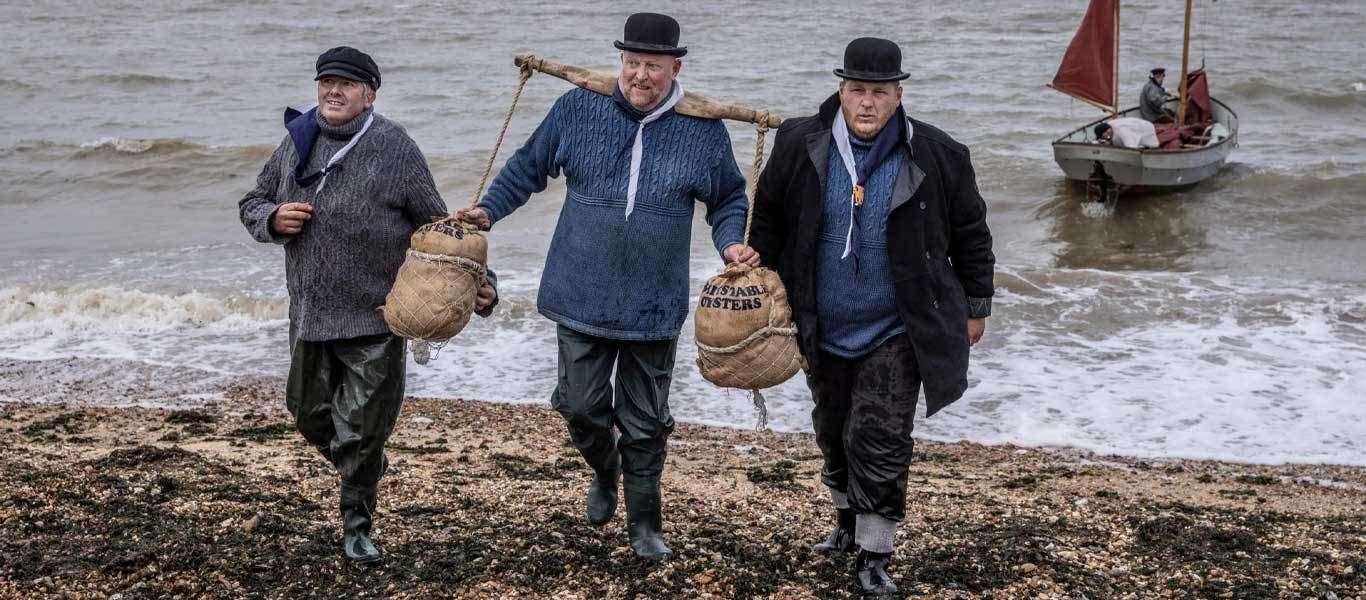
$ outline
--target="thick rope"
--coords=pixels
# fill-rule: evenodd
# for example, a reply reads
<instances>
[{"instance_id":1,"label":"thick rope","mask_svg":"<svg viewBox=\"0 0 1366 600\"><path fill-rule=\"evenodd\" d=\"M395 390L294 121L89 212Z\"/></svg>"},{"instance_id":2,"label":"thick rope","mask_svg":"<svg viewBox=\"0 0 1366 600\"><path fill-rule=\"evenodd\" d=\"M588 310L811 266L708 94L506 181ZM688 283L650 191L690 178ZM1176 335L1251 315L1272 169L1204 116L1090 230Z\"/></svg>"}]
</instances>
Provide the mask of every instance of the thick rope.
<instances>
[{"instance_id":1,"label":"thick rope","mask_svg":"<svg viewBox=\"0 0 1366 600\"><path fill-rule=\"evenodd\" d=\"M743 245L748 246L753 217L755 197L757 192L758 182L763 162L763 154L766 136L768 128L760 123L766 122L769 116L766 111L756 118L756 147L750 175L750 187L748 197L748 208L743 241Z\"/></svg>"},{"instance_id":2,"label":"thick rope","mask_svg":"<svg viewBox=\"0 0 1366 600\"><path fill-rule=\"evenodd\" d=\"M533 61L526 61L520 68L519 82L494 147L489 158L479 185L470 205L472 207L477 206L487 185L498 154L508 129L517 105L526 83L534 72Z\"/></svg>"},{"instance_id":3,"label":"thick rope","mask_svg":"<svg viewBox=\"0 0 1366 600\"><path fill-rule=\"evenodd\" d=\"M797 330L796 326L786 327L778 327L770 325L761 328L735 344L725 347L713 347L696 341L697 347L703 351L714 354L733 354L739 352L753 343L770 335L797 336Z\"/></svg>"},{"instance_id":4,"label":"thick rope","mask_svg":"<svg viewBox=\"0 0 1366 600\"><path fill-rule=\"evenodd\" d=\"M446 255L431 254L409 249L406 254L411 257L429 262L452 264L470 273L481 277L486 274L486 267L474 260L465 257Z\"/></svg>"}]
</instances>

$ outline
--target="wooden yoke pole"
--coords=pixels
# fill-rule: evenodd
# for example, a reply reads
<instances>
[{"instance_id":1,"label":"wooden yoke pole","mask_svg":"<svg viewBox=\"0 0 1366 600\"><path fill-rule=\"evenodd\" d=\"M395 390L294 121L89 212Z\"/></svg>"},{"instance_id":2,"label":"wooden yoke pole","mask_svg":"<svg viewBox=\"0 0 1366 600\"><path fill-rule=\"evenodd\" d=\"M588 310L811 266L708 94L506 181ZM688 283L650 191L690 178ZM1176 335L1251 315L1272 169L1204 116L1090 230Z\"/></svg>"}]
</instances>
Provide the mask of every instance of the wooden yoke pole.
<instances>
[{"instance_id":1,"label":"wooden yoke pole","mask_svg":"<svg viewBox=\"0 0 1366 600\"><path fill-rule=\"evenodd\" d=\"M1183 127L1185 123L1185 116L1187 103L1188 87L1187 81L1192 7L1193 0L1186 0L1184 30L1181 76L1179 91L1179 100L1177 120L1177 127Z\"/></svg>"},{"instance_id":2,"label":"wooden yoke pole","mask_svg":"<svg viewBox=\"0 0 1366 600\"><path fill-rule=\"evenodd\" d=\"M726 119L755 124L764 128L777 128L783 120L770 112L757 110L741 104L725 102L684 90L684 97L673 109L680 114L709 119ZM514 64L520 68L526 65L530 68L565 80L579 87L607 96L612 96L617 80L616 75L563 64L542 58L534 54L525 54L514 57Z\"/></svg>"}]
</instances>

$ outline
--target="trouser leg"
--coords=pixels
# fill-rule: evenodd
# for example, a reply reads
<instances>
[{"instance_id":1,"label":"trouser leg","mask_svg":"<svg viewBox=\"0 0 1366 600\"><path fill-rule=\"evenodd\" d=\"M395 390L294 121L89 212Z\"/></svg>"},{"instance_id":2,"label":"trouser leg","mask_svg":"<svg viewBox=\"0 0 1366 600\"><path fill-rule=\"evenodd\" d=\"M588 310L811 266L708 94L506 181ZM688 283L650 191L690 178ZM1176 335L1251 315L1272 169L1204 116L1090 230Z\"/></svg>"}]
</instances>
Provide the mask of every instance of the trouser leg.
<instances>
[{"instance_id":1,"label":"trouser leg","mask_svg":"<svg viewBox=\"0 0 1366 600\"><path fill-rule=\"evenodd\" d=\"M565 419L571 440L594 472L612 471L616 461L615 436L612 430L612 397L611 376L617 353L615 342L577 332L560 325L557 330L558 346L558 382L551 399L551 404Z\"/></svg>"},{"instance_id":2,"label":"trouser leg","mask_svg":"<svg viewBox=\"0 0 1366 600\"><path fill-rule=\"evenodd\" d=\"M294 420L296 428L329 462L334 462L331 447L335 434L332 411L333 398L342 384L345 369L332 353L329 342L315 342L295 340L291 334L291 359L285 395L287 408Z\"/></svg>"},{"instance_id":3,"label":"trouser leg","mask_svg":"<svg viewBox=\"0 0 1366 600\"><path fill-rule=\"evenodd\" d=\"M897 523L904 517L908 472L913 450L912 430L920 385L920 376L912 345L903 334L888 341L867 356L859 359L852 373L849 414L844 439L848 462L848 496L851 507L858 513L856 540L862 549L875 553L890 553Z\"/></svg>"},{"instance_id":4,"label":"trouser leg","mask_svg":"<svg viewBox=\"0 0 1366 600\"><path fill-rule=\"evenodd\" d=\"M829 489L836 509L849 509L847 493L848 489L848 465L844 437L850 406L850 362L834 355L824 354L819 369L807 372L807 380L815 405L812 411L812 418L817 444L821 451L824 461L821 478L824 485Z\"/></svg>"},{"instance_id":5,"label":"trouser leg","mask_svg":"<svg viewBox=\"0 0 1366 600\"><path fill-rule=\"evenodd\" d=\"M662 537L662 493L660 481L665 462L667 439L675 426L668 405L668 395L675 358L676 340L654 342L621 342L617 366L616 385L615 423L621 434L618 444L623 466L623 487L626 499L628 535L635 555L646 560L667 560L673 555Z\"/></svg>"},{"instance_id":6,"label":"trouser leg","mask_svg":"<svg viewBox=\"0 0 1366 600\"><path fill-rule=\"evenodd\" d=\"M343 482L356 486L374 487L383 475L387 465L383 447L396 425L404 395L406 368L403 338L388 334L382 334L333 342L333 351L345 369L343 381L333 397L332 421L336 434L332 444L332 454Z\"/></svg>"},{"instance_id":7,"label":"trouser leg","mask_svg":"<svg viewBox=\"0 0 1366 600\"><path fill-rule=\"evenodd\" d=\"M676 340L644 342L620 342L616 371L614 421L620 433L618 444L625 474L632 477L658 479L663 472L667 439L674 428L674 421L670 413L668 401L677 344Z\"/></svg>"}]
</instances>

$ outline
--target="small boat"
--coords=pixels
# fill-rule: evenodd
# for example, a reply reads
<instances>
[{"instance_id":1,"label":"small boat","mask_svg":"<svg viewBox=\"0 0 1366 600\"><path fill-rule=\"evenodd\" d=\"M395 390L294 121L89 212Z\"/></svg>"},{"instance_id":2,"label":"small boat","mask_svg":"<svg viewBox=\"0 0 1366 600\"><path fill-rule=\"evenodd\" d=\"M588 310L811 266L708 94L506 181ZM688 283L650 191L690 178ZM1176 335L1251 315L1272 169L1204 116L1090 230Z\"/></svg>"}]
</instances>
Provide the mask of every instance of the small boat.
<instances>
[{"instance_id":1,"label":"small boat","mask_svg":"<svg viewBox=\"0 0 1366 600\"><path fill-rule=\"evenodd\" d=\"M1103 200L1113 200L1123 190L1129 188L1169 188L1191 186L1216 174L1237 145L1238 117L1232 108L1209 95L1207 79L1203 68L1192 73L1188 71L1191 13L1191 0L1186 1L1186 16L1179 95L1165 104L1176 114L1176 123L1159 130L1159 138L1168 142L1157 148L1132 148L1099 143L1092 132L1096 124L1118 117L1139 117L1138 106L1120 110L1118 92L1119 0L1092 0L1050 87L1109 113L1069 132L1052 143L1055 160L1069 180L1088 182L1088 196L1097 195Z\"/></svg>"}]
</instances>

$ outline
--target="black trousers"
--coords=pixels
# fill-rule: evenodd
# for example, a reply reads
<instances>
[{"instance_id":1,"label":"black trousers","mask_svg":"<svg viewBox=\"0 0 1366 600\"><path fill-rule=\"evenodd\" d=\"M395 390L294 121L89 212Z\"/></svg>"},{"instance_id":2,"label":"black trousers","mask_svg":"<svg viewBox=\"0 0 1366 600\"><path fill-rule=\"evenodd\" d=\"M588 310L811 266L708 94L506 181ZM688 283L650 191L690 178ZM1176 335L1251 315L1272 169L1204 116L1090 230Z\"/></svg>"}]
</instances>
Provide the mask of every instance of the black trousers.
<instances>
[{"instance_id":1,"label":"black trousers","mask_svg":"<svg viewBox=\"0 0 1366 600\"><path fill-rule=\"evenodd\" d=\"M908 472L913 450L912 432L921 379L913 349L905 334L890 339L869 354L856 359L846 359L827 353L822 354L820 369L806 374L815 403L812 417L818 445L824 457L822 482L832 490L846 494L851 508L860 513L872 513L897 522L904 517Z\"/></svg>"},{"instance_id":2,"label":"black trousers","mask_svg":"<svg viewBox=\"0 0 1366 600\"><path fill-rule=\"evenodd\" d=\"M675 359L677 339L658 341L626 341L595 337L559 325L558 330L558 383L552 395L551 404L566 420L571 439L591 468L601 471L609 467L615 450L620 453L623 472L629 477L658 479L664 467L666 441L675 426L669 411L668 396ZM615 368L615 383L611 380Z\"/></svg>"},{"instance_id":3,"label":"black trousers","mask_svg":"<svg viewBox=\"0 0 1366 600\"><path fill-rule=\"evenodd\" d=\"M383 448L395 426L404 396L406 368L404 339L389 333L356 338L320 342L298 341L291 342L291 362L286 393L286 403L300 433L335 465L343 482L352 486L373 487L383 475L387 465Z\"/></svg>"}]
</instances>

